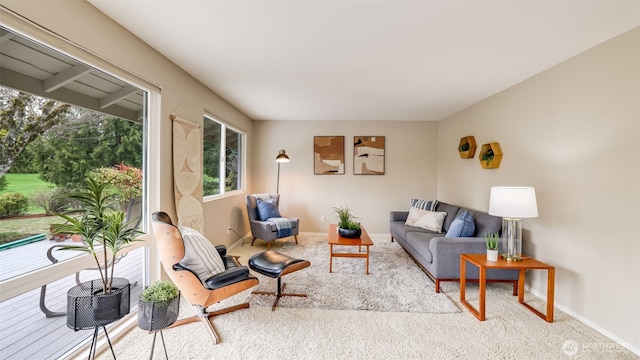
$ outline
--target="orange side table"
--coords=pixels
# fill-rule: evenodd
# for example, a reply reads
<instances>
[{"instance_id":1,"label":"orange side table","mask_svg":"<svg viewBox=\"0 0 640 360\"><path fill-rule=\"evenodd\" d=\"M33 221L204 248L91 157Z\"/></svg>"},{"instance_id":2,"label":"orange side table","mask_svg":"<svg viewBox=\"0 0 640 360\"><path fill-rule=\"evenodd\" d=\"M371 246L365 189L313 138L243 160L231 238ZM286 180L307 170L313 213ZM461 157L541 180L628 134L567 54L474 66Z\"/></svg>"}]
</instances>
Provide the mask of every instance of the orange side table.
<instances>
[{"instance_id":1,"label":"orange side table","mask_svg":"<svg viewBox=\"0 0 640 360\"><path fill-rule=\"evenodd\" d=\"M460 301L471 313L481 321L485 321L486 280L486 269L512 269L519 270L518 289L518 302L540 317L548 322L553 322L554 298L555 267L532 258L526 258L520 261L515 262L506 260L501 258L497 261L487 261L486 254L460 254ZM547 287L547 300L546 315L540 312L524 302L524 294L525 274L527 270L547 270L548 274ZM469 262L479 268L479 309L476 309L467 302L465 298L466 282L466 263Z\"/></svg>"}]
</instances>

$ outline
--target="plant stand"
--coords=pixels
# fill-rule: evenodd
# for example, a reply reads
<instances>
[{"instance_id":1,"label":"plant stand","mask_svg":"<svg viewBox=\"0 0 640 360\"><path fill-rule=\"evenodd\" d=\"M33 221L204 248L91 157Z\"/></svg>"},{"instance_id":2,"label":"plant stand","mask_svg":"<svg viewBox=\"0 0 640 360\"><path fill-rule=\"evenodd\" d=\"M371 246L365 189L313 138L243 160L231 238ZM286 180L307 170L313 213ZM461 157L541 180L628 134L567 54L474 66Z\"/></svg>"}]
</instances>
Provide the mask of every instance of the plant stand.
<instances>
[{"instance_id":1,"label":"plant stand","mask_svg":"<svg viewBox=\"0 0 640 360\"><path fill-rule=\"evenodd\" d=\"M81 330L94 329L93 338L89 355L89 359L95 359L98 333L100 327L102 327L115 360L115 355L105 326L121 318L130 312L130 285L128 280L123 278L113 278L112 291L110 294L103 294L103 284L101 280L93 280L81 283L71 288L67 294L67 326L75 331Z\"/></svg>"},{"instance_id":2,"label":"plant stand","mask_svg":"<svg viewBox=\"0 0 640 360\"><path fill-rule=\"evenodd\" d=\"M88 359L95 359L97 345L98 333L100 327L96 326L94 330L94 332L91 345ZM108 342L110 350L114 359L115 360L116 358L108 333L105 326L102 326L103 330L104 330L105 336Z\"/></svg>"},{"instance_id":3,"label":"plant stand","mask_svg":"<svg viewBox=\"0 0 640 360\"><path fill-rule=\"evenodd\" d=\"M143 301L140 297L138 304L138 328L151 332L154 332L154 335L149 359L152 360L157 336L159 332L160 335L166 359L168 359L167 350L162 331L172 325L177 319L179 314L180 296L176 297L176 298L167 302L151 302Z\"/></svg>"},{"instance_id":4,"label":"plant stand","mask_svg":"<svg viewBox=\"0 0 640 360\"><path fill-rule=\"evenodd\" d=\"M154 332L154 335L151 350L149 360L152 360L154 351L157 334L160 333L161 338L164 351L165 355L165 358L168 360L168 356L166 346L162 332L162 330L157 330L159 331Z\"/></svg>"}]
</instances>

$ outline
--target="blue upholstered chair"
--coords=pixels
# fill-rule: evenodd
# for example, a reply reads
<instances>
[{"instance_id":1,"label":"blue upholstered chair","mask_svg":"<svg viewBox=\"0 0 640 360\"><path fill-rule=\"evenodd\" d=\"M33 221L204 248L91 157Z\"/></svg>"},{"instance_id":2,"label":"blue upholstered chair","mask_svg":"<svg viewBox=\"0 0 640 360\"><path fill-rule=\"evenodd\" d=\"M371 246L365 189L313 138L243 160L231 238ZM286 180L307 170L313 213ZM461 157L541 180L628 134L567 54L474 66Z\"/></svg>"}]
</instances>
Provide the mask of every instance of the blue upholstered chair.
<instances>
[{"instance_id":1,"label":"blue upholstered chair","mask_svg":"<svg viewBox=\"0 0 640 360\"><path fill-rule=\"evenodd\" d=\"M252 234L252 240L251 245L253 246L255 240L260 239L267 242L267 247L268 251L272 242L278 239L293 236L297 245L298 241L297 236L299 232L299 218L286 217L290 222L291 227L289 232L287 232L283 237L283 232L279 231L277 219L265 219L260 217L258 206L258 199L270 199L277 209L278 208L280 196L279 194L255 194L253 195L246 195L246 203L249 222Z\"/></svg>"}]
</instances>

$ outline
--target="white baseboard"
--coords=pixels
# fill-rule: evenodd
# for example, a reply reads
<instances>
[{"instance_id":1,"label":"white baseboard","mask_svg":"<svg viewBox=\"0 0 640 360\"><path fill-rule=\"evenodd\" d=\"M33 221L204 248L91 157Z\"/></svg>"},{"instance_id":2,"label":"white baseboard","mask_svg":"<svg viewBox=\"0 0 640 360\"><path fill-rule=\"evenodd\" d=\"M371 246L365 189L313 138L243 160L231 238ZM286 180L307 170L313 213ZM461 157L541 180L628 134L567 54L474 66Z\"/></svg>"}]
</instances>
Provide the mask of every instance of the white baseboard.
<instances>
[{"instance_id":1,"label":"white baseboard","mask_svg":"<svg viewBox=\"0 0 640 360\"><path fill-rule=\"evenodd\" d=\"M251 238L252 240L251 233L247 233L232 244L228 247L229 252L239 246L243 246L245 243L245 241L249 240L250 242Z\"/></svg>"},{"instance_id":2,"label":"white baseboard","mask_svg":"<svg viewBox=\"0 0 640 360\"><path fill-rule=\"evenodd\" d=\"M634 347L629 343L607 330L578 314L566 307L556 302L553 307L555 307L586 325L591 328L637 355L640 356L640 348ZM525 284L525 288L528 292L546 302L547 295L546 293L542 293L536 290Z\"/></svg>"}]
</instances>

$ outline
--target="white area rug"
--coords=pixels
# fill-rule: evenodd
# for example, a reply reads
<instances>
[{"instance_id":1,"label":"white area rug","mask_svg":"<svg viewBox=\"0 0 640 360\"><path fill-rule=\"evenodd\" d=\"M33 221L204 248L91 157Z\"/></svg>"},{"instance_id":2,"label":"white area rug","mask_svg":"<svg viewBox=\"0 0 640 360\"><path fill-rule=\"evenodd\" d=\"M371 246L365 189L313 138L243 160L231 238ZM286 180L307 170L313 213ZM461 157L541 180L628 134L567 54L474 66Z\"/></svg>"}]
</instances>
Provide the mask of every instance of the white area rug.
<instances>
[{"instance_id":1,"label":"white area rug","mask_svg":"<svg viewBox=\"0 0 640 360\"><path fill-rule=\"evenodd\" d=\"M443 293L435 293L433 283L409 257L400 245L387 239L375 239L370 251L369 275L365 275L365 258L333 258L333 272L329 274L329 247L326 236L300 236L298 245L291 241L284 244L278 251L291 257L309 260L312 266L284 276L282 280L286 285L284 293L305 293L309 297L281 297L277 307L313 308L320 309L437 313L452 313L460 311ZM277 287L277 280L254 273L259 278L260 284L254 289L260 291L274 291ZM251 305L270 306L274 300L274 296L260 295L251 295L249 301ZM358 247L341 247L334 247L334 251L347 252L358 252ZM249 260L240 258L244 264ZM361 251L366 251L364 246Z\"/></svg>"}]
</instances>

